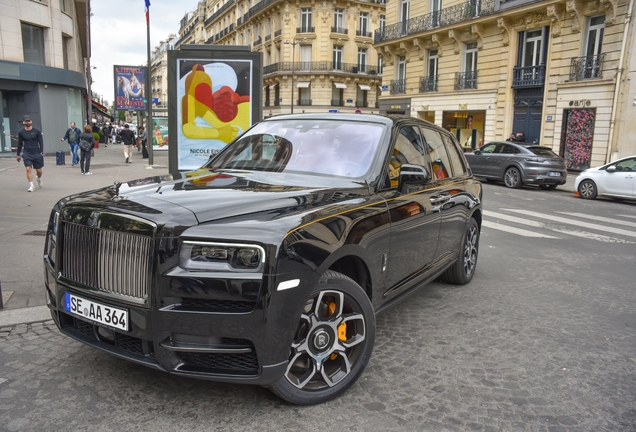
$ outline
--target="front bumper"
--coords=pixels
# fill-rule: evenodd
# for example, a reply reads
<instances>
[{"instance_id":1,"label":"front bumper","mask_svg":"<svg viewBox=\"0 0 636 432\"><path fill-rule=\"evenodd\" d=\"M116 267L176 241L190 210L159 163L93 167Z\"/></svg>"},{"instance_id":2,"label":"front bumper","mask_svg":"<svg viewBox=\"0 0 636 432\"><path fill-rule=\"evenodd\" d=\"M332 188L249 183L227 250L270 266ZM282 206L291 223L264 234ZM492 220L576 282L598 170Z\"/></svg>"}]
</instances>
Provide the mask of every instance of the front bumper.
<instances>
[{"instance_id":1,"label":"front bumper","mask_svg":"<svg viewBox=\"0 0 636 432\"><path fill-rule=\"evenodd\" d=\"M199 299L196 304L174 296L169 288L179 284L167 277L161 277L160 283L153 287L151 307L147 308L114 300L56 279L55 271L45 257L45 277L47 300L52 316L61 332L81 342L121 358L159 370L174 374L216 381L268 385L278 380L286 370L292 338L309 289L318 279L312 271L302 271L292 274L265 277L257 300L251 310L238 309L225 311L213 310L218 301L212 298L219 293L211 293L210 299ZM105 305L128 310L129 331L115 330L71 314L65 310L65 292ZM288 279L300 279L303 283L294 289L278 292L268 288ZM235 281L239 285L245 281Z\"/></svg>"}]
</instances>

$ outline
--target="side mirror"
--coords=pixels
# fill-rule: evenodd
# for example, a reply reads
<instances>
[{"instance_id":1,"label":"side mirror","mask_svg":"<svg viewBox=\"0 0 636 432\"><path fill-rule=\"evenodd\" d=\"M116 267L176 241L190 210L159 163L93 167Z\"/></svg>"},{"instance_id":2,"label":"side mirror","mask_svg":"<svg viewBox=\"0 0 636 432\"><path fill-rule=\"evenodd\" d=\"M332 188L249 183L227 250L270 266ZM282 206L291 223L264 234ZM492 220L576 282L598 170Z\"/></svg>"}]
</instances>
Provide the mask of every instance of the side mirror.
<instances>
[{"instance_id":1,"label":"side mirror","mask_svg":"<svg viewBox=\"0 0 636 432\"><path fill-rule=\"evenodd\" d=\"M481 150L474 150L473 153L475 155L480 155L482 153Z\"/></svg>"},{"instance_id":2,"label":"side mirror","mask_svg":"<svg viewBox=\"0 0 636 432\"><path fill-rule=\"evenodd\" d=\"M612 165L614 166L610 166L606 168L606 171L609 172L613 172L617 171L616 165Z\"/></svg>"},{"instance_id":3,"label":"side mirror","mask_svg":"<svg viewBox=\"0 0 636 432\"><path fill-rule=\"evenodd\" d=\"M403 164L400 168L398 188L402 193L410 193L419 190L430 181L430 175L424 167L417 165L407 164Z\"/></svg>"}]
</instances>

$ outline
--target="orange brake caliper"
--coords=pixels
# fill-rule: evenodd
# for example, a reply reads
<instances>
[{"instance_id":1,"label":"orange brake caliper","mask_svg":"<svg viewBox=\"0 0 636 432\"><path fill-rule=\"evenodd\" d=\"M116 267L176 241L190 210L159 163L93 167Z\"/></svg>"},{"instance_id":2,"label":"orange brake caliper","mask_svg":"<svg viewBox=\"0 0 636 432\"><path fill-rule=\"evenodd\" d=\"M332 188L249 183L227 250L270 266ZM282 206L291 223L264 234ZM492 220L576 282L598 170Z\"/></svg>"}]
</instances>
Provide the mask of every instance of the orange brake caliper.
<instances>
[{"instance_id":1,"label":"orange brake caliper","mask_svg":"<svg viewBox=\"0 0 636 432\"><path fill-rule=\"evenodd\" d=\"M339 326L338 327L338 339L342 341L346 341L347 340L346 331L346 322L344 322ZM333 315L335 312L336 306L335 302L326 302L326 304L328 308L329 316ZM332 353L330 357L331 361L336 359L338 355L336 353Z\"/></svg>"}]
</instances>

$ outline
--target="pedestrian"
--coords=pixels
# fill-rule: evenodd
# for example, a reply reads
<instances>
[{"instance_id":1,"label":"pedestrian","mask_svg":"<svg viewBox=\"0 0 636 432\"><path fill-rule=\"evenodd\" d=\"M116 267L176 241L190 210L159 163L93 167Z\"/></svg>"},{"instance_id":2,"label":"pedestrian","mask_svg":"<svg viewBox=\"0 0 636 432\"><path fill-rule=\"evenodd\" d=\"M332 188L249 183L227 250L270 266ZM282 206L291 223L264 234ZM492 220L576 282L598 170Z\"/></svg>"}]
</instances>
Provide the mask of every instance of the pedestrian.
<instances>
[{"instance_id":1,"label":"pedestrian","mask_svg":"<svg viewBox=\"0 0 636 432\"><path fill-rule=\"evenodd\" d=\"M78 165L79 160L78 152L79 136L81 133L80 129L76 127L76 123L71 121L70 125L61 141L68 140L72 155L72 166Z\"/></svg>"},{"instance_id":2,"label":"pedestrian","mask_svg":"<svg viewBox=\"0 0 636 432\"><path fill-rule=\"evenodd\" d=\"M104 147L107 147L106 130L105 126L100 126L99 131L99 144L104 144Z\"/></svg>"},{"instance_id":3,"label":"pedestrian","mask_svg":"<svg viewBox=\"0 0 636 432\"><path fill-rule=\"evenodd\" d=\"M516 134L515 141L517 142L521 142L525 143L526 141L525 135L524 132L519 132Z\"/></svg>"},{"instance_id":4,"label":"pedestrian","mask_svg":"<svg viewBox=\"0 0 636 432\"><path fill-rule=\"evenodd\" d=\"M33 175L31 170L36 169L37 181L40 188L44 185L41 179L43 173L42 169L44 164L43 153L43 142L42 133L37 129L32 126L32 121L29 115L23 115L23 121L24 129L20 130L18 134L18 146L16 159L19 163L22 159L26 170L26 175L30 185L26 192L34 192Z\"/></svg>"},{"instance_id":5,"label":"pedestrian","mask_svg":"<svg viewBox=\"0 0 636 432\"><path fill-rule=\"evenodd\" d=\"M135 137L128 124L125 124L124 128L120 134L124 147L125 163L132 163L132 148L135 141Z\"/></svg>"},{"instance_id":6,"label":"pedestrian","mask_svg":"<svg viewBox=\"0 0 636 432\"><path fill-rule=\"evenodd\" d=\"M513 133L512 132L508 140L510 142L515 142L516 140L516 135Z\"/></svg>"},{"instance_id":7,"label":"pedestrian","mask_svg":"<svg viewBox=\"0 0 636 432\"><path fill-rule=\"evenodd\" d=\"M142 153L142 158L146 159L147 158L149 157L146 145L147 143L147 132L143 126L142 126L140 127L139 128L139 140L141 141Z\"/></svg>"},{"instance_id":8,"label":"pedestrian","mask_svg":"<svg viewBox=\"0 0 636 432\"><path fill-rule=\"evenodd\" d=\"M81 153L80 166L82 175L93 175L90 171L91 152L95 146L95 139L92 130L91 126L87 124L84 127L84 132L79 135L79 145Z\"/></svg>"}]
</instances>

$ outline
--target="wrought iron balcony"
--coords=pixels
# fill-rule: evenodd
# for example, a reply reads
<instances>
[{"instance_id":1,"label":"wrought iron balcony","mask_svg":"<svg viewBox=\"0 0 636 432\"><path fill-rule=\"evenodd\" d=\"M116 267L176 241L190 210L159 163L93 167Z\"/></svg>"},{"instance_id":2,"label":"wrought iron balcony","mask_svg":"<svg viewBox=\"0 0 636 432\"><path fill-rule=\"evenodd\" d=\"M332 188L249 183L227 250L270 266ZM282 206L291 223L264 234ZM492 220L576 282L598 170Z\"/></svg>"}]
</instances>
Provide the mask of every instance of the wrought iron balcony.
<instances>
[{"instance_id":1,"label":"wrought iron balcony","mask_svg":"<svg viewBox=\"0 0 636 432\"><path fill-rule=\"evenodd\" d=\"M335 27L331 27L331 32L334 33L344 34L348 34L348 29L346 28Z\"/></svg>"},{"instance_id":2,"label":"wrought iron balcony","mask_svg":"<svg viewBox=\"0 0 636 432\"><path fill-rule=\"evenodd\" d=\"M265 40L266 42L271 40L271 34L269 34L265 36Z\"/></svg>"},{"instance_id":3,"label":"wrought iron balcony","mask_svg":"<svg viewBox=\"0 0 636 432\"><path fill-rule=\"evenodd\" d=\"M454 89L457 90L473 89L477 89L477 71L471 72L463 72L455 74L455 80Z\"/></svg>"},{"instance_id":4,"label":"wrought iron balcony","mask_svg":"<svg viewBox=\"0 0 636 432\"><path fill-rule=\"evenodd\" d=\"M331 102L331 106L344 106L345 102L344 100L333 100L332 98Z\"/></svg>"},{"instance_id":5,"label":"wrought iron balcony","mask_svg":"<svg viewBox=\"0 0 636 432\"><path fill-rule=\"evenodd\" d=\"M282 31L280 28L278 31L277 29L274 33L274 36L275 38L281 36L282 32Z\"/></svg>"},{"instance_id":6,"label":"wrought iron balcony","mask_svg":"<svg viewBox=\"0 0 636 432\"><path fill-rule=\"evenodd\" d=\"M571 58L570 75L569 81L580 81L586 79L597 79L602 78L605 59L605 53L594 56Z\"/></svg>"},{"instance_id":7,"label":"wrought iron balcony","mask_svg":"<svg viewBox=\"0 0 636 432\"><path fill-rule=\"evenodd\" d=\"M390 85L390 94L404 94L406 91L406 80L391 80Z\"/></svg>"},{"instance_id":8,"label":"wrought iron balcony","mask_svg":"<svg viewBox=\"0 0 636 432\"><path fill-rule=\"evenodd\" d=\"M312 104L312 100L310 99L298 99L297 101L297 105L300 106L311 106Z\"/></svg>"},{"instance_id":9,"label":"wrought iron balcony","mask_svg":"<svg viewBox=\"0 0 636 432\"><path fill-rule=\"evenodd\" d=\"M369 105L368 101L360 101L356 100L355 103L355 107L358 108L368 108L369 106Z\"/></svg>"},{"instance_id":10,"label":"wrought iron balcony","mask_svg":"<svg viewBox=\"0 0 636 432\"><path fill-rule=\"evenodd\" d=\"M263 40L259 37L254 41L253 46L254 47L255 47L259 45L261 45L262 41Z\"/></svg>"},{"instance_id":11,"label":"wrought iron balcony","mask_svg":"<svg viewBox=\"0 0 636 432\"><path fill-rule=\"evenodd\" d=\"M369 38L372 37L372 33L368 31L360 30L356 30L356 36L369 37Z\"/></svg>"},{"instance_id":12,"label":"wrought iron balcony","mask_svg":"<svg viewBox=\"0 0 636 432\"><path fill-rule=\"evenodd\" d=\"M265 75L276 72L279 70L279 64L281 63L275 63L264 67L263 71L264 75Z\"/></svg>"},{"instance_id":13,"label":"wrought iron balcony","mask_svg":"<svg viewBox=\"0 0 636 432\"><path fill-rule=\"evenodd\" d=\"M537 65L535 66L526 66L522 67L518 66L514 67L513 72L513 82L512 87L515 88L543 87L545 80L546 65Z\"/></svg>"},{"instance_id":14,"label":"wrought iron balcony","mask_svg":"<svg viewBox=\"0 0 636 432\"><path fill-rule=\"evenodd\" d=\"M267 107L270 106L270 102L269 99L265 99L264 107L265 106Z\"/></svg>"},{"instance_id":15,"label":"wrought iron balcony","mask_svg":"<svg viewBox=\"0 0 636 432\"><path fill-rule=\"evenodd\" d=\"M310 61L306 62L281 62L264 67L264 73L265 75L276 72L283 71L291 72L292 70L296 72L333 72L350 73L372 75L381 75L377 67L365 64L346 63L340 62L318 61Z\"/></svg>"},{"instance_id":16,"label":"wrought iron balcony","mask_svg":"<svg viewBox=\"0 0 636 432\"><path fill-rule=\"evenodd\" d=\"M496 11L496 0L482 0L478 2L470 2L449 7L438 11L423 15L401 22L389 25L375 31L374 38L374 43L379 43L409 35L415 34L436 28L471 20L477 17L494 14Z\"/></svg>"},{"instance_id":17,"label":"wrought iron balcony","mask_svg":"<svg viewBox=\"0 0 636 432\"><path fill-rule=\"evenodd\" d=\"M280 100L279 98L275 98L274 103L273 101L273 106L280 106Z\"/></svg>"},{"instance_id":18,"label":"wrought iron balcony","mask_svg":"<svg viewBox=\"0 0 636 432\"><path fill-rule=\"evenodd\" d=\"M420 93L429 92L438 92L438 76L428 76L420 78L419 90Z\"/></svg>"},{"instance_id":19,"label":"wrought iron balcony","mask_svg":"<svg viewBox=\"0 0 636 432\"><path fill-rule=\"evenodd\" d=\"M299 33L314 33L315 31L315 27L309 27L303 26L305 27L297 27L296 32Z\"/></svg>"}]
</instances>

